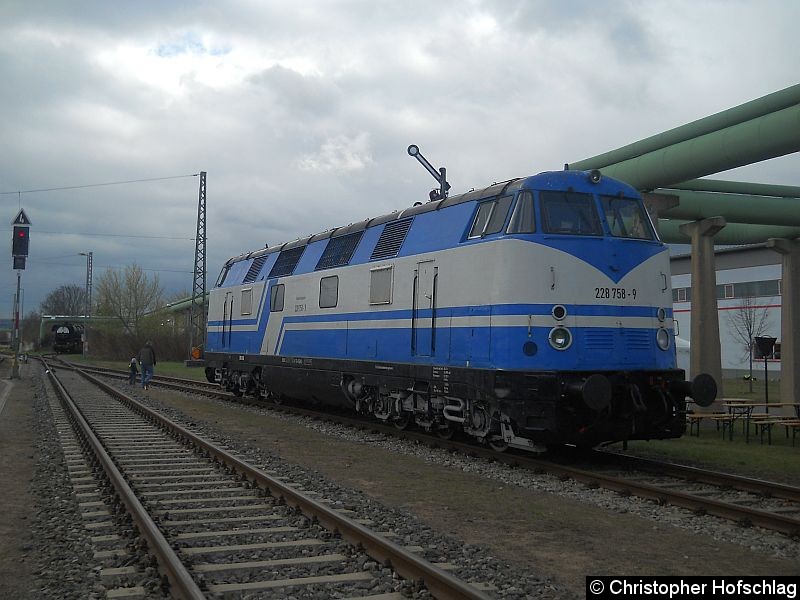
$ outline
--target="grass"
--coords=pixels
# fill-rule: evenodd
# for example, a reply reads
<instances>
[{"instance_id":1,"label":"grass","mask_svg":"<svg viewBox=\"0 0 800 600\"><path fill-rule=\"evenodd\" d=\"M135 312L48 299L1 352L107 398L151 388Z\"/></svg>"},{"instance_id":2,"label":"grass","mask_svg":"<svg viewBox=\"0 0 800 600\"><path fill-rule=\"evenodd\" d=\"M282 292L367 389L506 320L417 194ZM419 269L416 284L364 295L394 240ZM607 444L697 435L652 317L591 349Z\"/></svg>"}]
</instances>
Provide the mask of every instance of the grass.
<instances>
[{"instance_id":1,"label":"grass","mask_svg":"<svg viewBox=\"0 0 800 600\"><path fill-rule=\"evenodd\" d=\"M750 391L750 382L740 378L723 380L723 393L726 398L741 398L761 402L765 402L765 387L762 373L760 378L758 373L754 373L757 380L752 382L752 394ZM775 380L770 380L767 385L769 396L769 401L777 403L781 401L780 382Z\"/></svg>"},{"instance_id":2,"label":"grass","mask_svg":"<svg viewBox=\"0 0 800 600\"><path fill-rule=\"evenodd\" d=\"M628 453L651 458L665 459L727 472L732 472L756 478L782 481L795 485L800 485L800 443L793 448L791 444L791 431L787 441L783 428L773 428L772 445L760 443L758 437L751 434L750 442L746 443L740 425L737 424L733 440L723 439L721 431L716 431L715 425L703 426L699 437L687 435L679 439L671 440L635 441L629 442ZM622 444L614 444L619 448Z\"/></svg>"},{"instance_id":3,"label":"grass","mask_svg":"<svg viewBox=\"0 0 800 600\"><path fill-rule=\"evenodd\" d=\"M188 379L200 381L206 381L205 373L203 368L194 367L190 368L185 366L183 362L173 361L167 361L163 362L158 362L155 367L154 374ZM129 361L121 361L101 360L90 357L87 359L80 355L62 355L67 361L127 371L129 365Z\"/></svg>"},{"instance_id":4,"label":"grass","mask_svg":"<svg viewBox=\"0 0 800 600\"><path fill-rule=\"evenodd\" d=\"M712 421L703 420L699 437L686 435L679 439L628 442L629 452L643 456L687 463L723 471L734 472L757 478L780 480L800 486L800 436L794 441L798 446L792 447L791 429L787 440L785 427L773 426L772 443L768 445L766 435L763 445L755 431L751 429L750 442L746 443L741 423L734 424L733 440L723 436ZM740 378L723 380L724 398L740 398L756 402L765 402L766 395L763 377L753 382L753 390L751 394L749 382ZM779 381L768 381L769 403L780 403ZM621 447L621 443L614 446Z\"/></svg>"}]
</instances>

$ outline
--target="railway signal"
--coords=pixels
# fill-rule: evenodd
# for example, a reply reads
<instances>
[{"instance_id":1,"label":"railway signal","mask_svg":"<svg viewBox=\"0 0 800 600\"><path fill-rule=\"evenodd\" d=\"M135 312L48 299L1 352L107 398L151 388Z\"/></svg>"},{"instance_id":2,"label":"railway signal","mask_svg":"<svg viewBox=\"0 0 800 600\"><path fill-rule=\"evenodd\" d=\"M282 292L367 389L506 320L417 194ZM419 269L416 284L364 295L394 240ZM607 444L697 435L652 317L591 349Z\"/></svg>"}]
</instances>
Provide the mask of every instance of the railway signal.
<instances>
[{"instance_id":1,"label":"railway signal","mask_svg":"<svg viewBox=\"0 0 800 600\"><path fill-rule=\"evenodd\" d=\"M12 222L13 228L12 247L13 269L18 270L25 270L26 258L29 253L29 231L31 223L24 211L22 208Z\"/></svg>"},{"instance_id":2,"label":"railway signal","mask_svg":"<svg viewBox=\"0 0 800 600\"><path fill-rule=\"evenodd\" d=\"M20 305L21 271L25 269L26 258L29 252L29 230L31 223L24 211L22 208L12 222L13 227L12 252L13 267L17 272L17 284L14 308L14 335L13 342L14 358L12 366L12 378L19 378L19 361L20 339L19 323L20 319Z\"/></svg>"}]
</instances>

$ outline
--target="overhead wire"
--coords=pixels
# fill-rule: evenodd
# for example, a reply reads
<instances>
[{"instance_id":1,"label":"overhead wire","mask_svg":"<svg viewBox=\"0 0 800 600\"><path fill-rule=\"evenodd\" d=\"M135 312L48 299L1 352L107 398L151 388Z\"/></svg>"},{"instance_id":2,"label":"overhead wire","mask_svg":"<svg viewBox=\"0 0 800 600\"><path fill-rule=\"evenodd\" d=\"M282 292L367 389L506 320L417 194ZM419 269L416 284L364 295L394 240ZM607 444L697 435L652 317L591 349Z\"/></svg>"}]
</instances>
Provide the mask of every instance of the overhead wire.
<instances>
[{"instance_id":1,"label":"overhead wire","mask_svg":"<svg viewBox=\"0 0 800 600\"><path fill-rule=\"evenodd\" d=\"M0 192L0 195L22 194L48 192L65 190L80 189L127 184L168 180L182 178L194 177L199 176L199 173L190 174L151 178L146 178L131 180L98 183L69 186L59 186L59 187L24 190L8 191Z\"/></svg>"}]
</instances>

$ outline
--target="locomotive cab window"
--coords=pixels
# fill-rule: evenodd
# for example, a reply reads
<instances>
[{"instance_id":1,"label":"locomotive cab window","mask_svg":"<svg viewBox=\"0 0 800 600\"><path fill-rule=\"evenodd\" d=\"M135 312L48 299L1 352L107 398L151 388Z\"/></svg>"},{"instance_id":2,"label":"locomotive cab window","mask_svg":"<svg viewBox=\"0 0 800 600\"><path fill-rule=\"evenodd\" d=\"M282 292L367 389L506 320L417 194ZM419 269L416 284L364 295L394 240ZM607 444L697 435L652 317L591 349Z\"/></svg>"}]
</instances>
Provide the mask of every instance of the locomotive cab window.
<instances>
[{"instance_id":1,"label":"locomotive cab window","mask_svg":"<svg viewBox=\"0 0 800 600\"><path fill-rule=\"evenodd\" d=\"M531 233L535 232L535 220L533 194L529 191L524 191L519 194L517 202L507 229L507 233Z\"/></svg>"},{"instance_id":2,"label":"locomotive cab window","mask_svg":"<svg viewBox=\"0 0 800 600\"><path fill-rule=\"evenodd\" d=\"M606 221L612 236L634 239L653 240L653 233L649 221L640 202L636 199L613 196L601 196L601 203Z\"/></svg>"},{"instance_id":3,"label":"locomotive cab window","mask_svg":"<svg viewBox=\"0 0 800 600\"><path fill-rule=\"evenodd\" d=\"M253 291L251 287L247 289L243 289L241 293L241 315L248 315L252 313L252 305Z\"/></svg>"},{"instance_id":4,"label":"locomotive cab window","mask_svg":"<svg viewBox=\"0 0 800 600\"><path fill-rule=\"evenodd\" d=\"M337 306L338 302L338 276L333 276L329 277L325 277L320 280L320 289L319 304L320 308L332 308Z\"/></svg>"},{"instance_id":5,"label":"locomotive cab window","mask_svg":"<svg viewBox=\"0 0 800 600\"><path fill-rule=\"evenodd\" d=\"M484 202L479 205L468 239L472 239L482 237L500 232L503 228L513 197L509 195L497 199Z\"/></svg>"},{"instance_id":6,"label":"locomotive cab window","mask_svg":"<svg viewBox=\"0 0 800 600\"><path fill-rule=\"evenodd\" d=\"M271 287L270 298L270 312L279 312L283 310L284 306L285 288L285 284L279 284Z\"/></svg>"},{"instance_id":7,"label":"locomotive cab window","mask_svg":"<svg viewBox=\"0 0 800 600\"><path fill-rule=\"evenodd\" d=\"M542 213L543 228L545 232L557 234L586 235L602 236L602 231L593 198L591 194L571 192L543 191L539 193Z\"/></svg>"}]
</instances>

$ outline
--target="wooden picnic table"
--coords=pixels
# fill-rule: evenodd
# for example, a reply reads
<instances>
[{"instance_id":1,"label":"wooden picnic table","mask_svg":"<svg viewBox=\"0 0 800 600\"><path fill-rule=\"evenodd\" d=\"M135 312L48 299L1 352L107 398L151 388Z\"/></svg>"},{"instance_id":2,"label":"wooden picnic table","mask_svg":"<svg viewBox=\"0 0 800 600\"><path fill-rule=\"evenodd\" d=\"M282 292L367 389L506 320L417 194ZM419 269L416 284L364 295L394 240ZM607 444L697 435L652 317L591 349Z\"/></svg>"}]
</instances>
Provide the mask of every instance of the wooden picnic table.
<instances>
[{"instance_id":1,"label":"wooden picnic table","mask_svg":"<svg viewBox=\"0 0 800 600\"><path fill-rule=\"evenodd\" d=\"M730 419L726 421L722 421L723 425L723 434L726 426L729 427L729 439L732 440L734 422L738 419L742 419L746 439L746 443L749 443L750 426L753 421L753 412L755 408L764 408L768 410L769 407L777 408L789 406L794 407L797 417L787 417L783 420L790 421L797 420L800 416L800 404L796 403L777 403L755 402L737 400L723 403L723 407L727 409ZM773 419L768 423L760 419L761 417L770 418L770 416L766 411L763 413L757 413L757 429L761 428L762 437L763 439L763 426L770 428L772 425L781 423L783 419ZM771 441L771 428L770 430L770 443Z\"/></svg>"}]
</instances>

